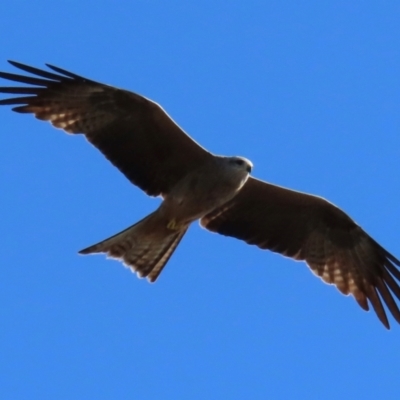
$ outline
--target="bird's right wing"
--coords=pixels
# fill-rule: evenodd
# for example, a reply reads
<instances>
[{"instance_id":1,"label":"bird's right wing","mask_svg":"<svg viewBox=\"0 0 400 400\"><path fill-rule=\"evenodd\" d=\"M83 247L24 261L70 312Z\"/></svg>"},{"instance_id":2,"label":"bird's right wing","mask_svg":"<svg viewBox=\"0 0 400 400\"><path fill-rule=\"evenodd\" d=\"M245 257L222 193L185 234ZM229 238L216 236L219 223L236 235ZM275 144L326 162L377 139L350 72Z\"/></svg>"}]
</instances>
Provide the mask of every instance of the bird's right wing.
<instances>
[{"instance_id":1,"label":"bird's right wing","mask_svg":"<svg viewBox=\"0 0 400 400\"><path fill-rule=\"evenodd\" d=\"M189 172L196 168L212 156L185 133L167 114L159 105L135 93L95 82L53 66L48 65L54 72L45 71L14 62L10 62L13 66L37 76L33 77L0 72L0 77L6 79L31 85L27 87L1 87L0 92L23 95L22 97L16 97L0 100L0 105L14 105L13 110L20 113L32 113L39 119L51 122L54 126L72 134L83 133L89 142L99 149L129 180L150 195L167 194L172 186Z\"/></svg>"},{"instance_id":2,"label":"bird's right wing","mask_svg":"<svg viewBox=\"0 0 400 400\"><path fill-rule=\"evenodd\" d=\"M400 300L400 287L396 280L400 281L400 262L375 241L341 210L322 198L282 188L250 177L242 190L229 202L202 218L201 224L211 231L240 239L244 241L298 260L305 260L313 272L327 283L333 284L344 294L352 294L363 309L369 310L368 301L370 302L381 322L389 329L389 325L381 299L385 302L388 308L398 323L400 323L400 312L392 293Z\"/></svg>"}]
</instances>

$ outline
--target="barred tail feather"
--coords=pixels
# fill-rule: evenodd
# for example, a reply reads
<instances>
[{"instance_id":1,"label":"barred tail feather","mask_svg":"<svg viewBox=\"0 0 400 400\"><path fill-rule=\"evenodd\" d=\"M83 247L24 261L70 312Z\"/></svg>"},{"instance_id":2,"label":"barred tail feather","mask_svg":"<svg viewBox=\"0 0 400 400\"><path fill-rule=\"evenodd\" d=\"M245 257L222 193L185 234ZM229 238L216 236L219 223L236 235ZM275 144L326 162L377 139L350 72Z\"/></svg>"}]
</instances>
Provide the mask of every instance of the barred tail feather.
<instances>
[{"instance_id":1,"label":"barred tail feather","mask_svg":"<svg viewBox=\"0 0 400 400\"><path fill-rule=\"evenodd\" d=\"M167 222L161 218L156 211L134 225L111 237L94 245L78 252L81 254L106 253L108 257L119 259L134 272L140 277L147 277L150 282L154 282L157 278L188 229L188 224L177 231L172 231L167 228Z\"/></svg>"}]
</instances>

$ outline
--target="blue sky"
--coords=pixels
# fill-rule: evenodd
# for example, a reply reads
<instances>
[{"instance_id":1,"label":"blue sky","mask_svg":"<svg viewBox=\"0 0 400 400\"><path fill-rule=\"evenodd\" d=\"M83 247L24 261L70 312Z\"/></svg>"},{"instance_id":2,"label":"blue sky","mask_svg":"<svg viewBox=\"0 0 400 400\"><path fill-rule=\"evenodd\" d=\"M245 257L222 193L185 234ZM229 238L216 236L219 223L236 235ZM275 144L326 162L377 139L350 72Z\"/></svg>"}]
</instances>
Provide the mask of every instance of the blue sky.
<instances>
[{"instance_id":1,"label":"blue sky","mask_svg":"<svg viewBox=\"0 0 400 400\"><path fill-rule=\"evenodd\" d=\"M356 303L314 277L305 265L193 226L154 286L138 279L120 264L101 257L80 257L77 251L124 229L156 208L159 200L147 198L80 137L71 137L30 116L18 115L1 107L0 209L2 248L0 266L0 398L9 399L334 399L341 397L398 399L399 328L391 318L392 331L386 331L373 314L362 311ZM30 2L14 0L0 2L0 70L14 71L6 62L8 58L41 67L46 61L95 80L136 91L160 103L177 122L201 144L217 154L242 155L254 161L254 175L269 182L324 196L348 212L363 228L392 253L400 257L399 199L400 147L400 4L396 1L322 1L145 1L127 2L75 0L56 3L45 0Z\"/></svg>"}]
</instances>

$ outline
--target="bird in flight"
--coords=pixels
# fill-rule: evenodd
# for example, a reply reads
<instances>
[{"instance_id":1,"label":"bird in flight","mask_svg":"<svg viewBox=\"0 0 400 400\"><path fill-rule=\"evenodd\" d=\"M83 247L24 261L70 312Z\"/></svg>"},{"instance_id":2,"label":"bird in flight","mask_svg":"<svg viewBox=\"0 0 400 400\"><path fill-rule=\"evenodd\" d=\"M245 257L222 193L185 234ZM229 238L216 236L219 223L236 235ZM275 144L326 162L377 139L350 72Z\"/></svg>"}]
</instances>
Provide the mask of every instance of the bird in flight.
<instances>
[{"instance_id":1,"label":"bird in flight","mask_svg":"<svg viewBox=\"0 0 400 400\"><path fill-rule=\"evenodd\" d=\"M400 312L396 299L400 301L400 261L375 241L343 211L323 198L273 185L249 176L253 165L247 158L217 156L204 149L182 130L157 103L135 93L96 82L51 65L47 65L52 71L46 71L9 60L13 66L34 76L0 72L1 78L29 85L21 87L0 87L0 92L19 96L0 100L0 105L12 105L17 113L31 113L41 120L47 121L70 134L81 134L133 183L150 196L161 196L163 200L157 210L122 232L80 251L81 254L102 253L120 260L140 277L147 277L151 283L156 280L192 222L198 219L203 227L213 232L236 238L294 259L305 261L312 271L326 283L335 285L342 294L353 295L358 304L366 311L371 304L383 326L390 328L383 302L396 321L400 324Z\"/></svg>"}]
</instances>

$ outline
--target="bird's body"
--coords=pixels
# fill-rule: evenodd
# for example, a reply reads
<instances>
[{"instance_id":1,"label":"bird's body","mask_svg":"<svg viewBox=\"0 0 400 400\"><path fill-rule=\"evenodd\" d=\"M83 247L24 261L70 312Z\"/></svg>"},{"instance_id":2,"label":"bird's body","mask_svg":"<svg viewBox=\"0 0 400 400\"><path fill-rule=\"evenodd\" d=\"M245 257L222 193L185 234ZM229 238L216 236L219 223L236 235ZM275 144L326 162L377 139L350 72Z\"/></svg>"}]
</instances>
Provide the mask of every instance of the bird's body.
<instances>
[{"instance_id":1,"label":"bird's body","mask_svg":"<svg viewBox=\"0 0 400 400\"><path fill-rule=\"evenodd\" d=\"M223 157L214 155L203 148L185 133L158 104L135 93L98 83L51 65L53 73L14 62L9 63L33 75L29 76L0 72L0 77L30 85L29 87L1 87L0 92L23 96L0 100L0 105L14 105L13 110L20 113L32 113L39 119L47 121L71 134L84 134L87 140L93 145L134 184L151 196L161 196L163 201L158 209L125 231L81 251L82 254L103 253L122 261L140 276L155 281L192 222L198 219L204 228L223 235L234 237L297 260L304 260L315 274L327 283L335 285L343 294L352 294L360 306L367 311L371 304L384 326L390 327L383 304L400 324L400 311L395 299L400 300L400 261L376 242L344 212L329 202L319 197L272 185L249 176L252 166L251 162L241 157Z\"/></svg>"},{"instance_id":2,"label":"bird's body","mask_svg":"<svg viewBox=\"0 0 400 400\"><path fill-rule=\"evenodd\" d=\"M122 259L125 264L132 267L140 277L147 276L151 282L155 281L174 250L192 222L205 216L233 198L247 180L252 164L246 159L239 157L222 157L218 156L209 159L199 167L177 182L171 189L169 193L164 195L164 199L156 211L123 232L81 251L80 254L105 253L114 258Z\"/></svg>"},{"instance_id":3,"label":"bird's body","mask_svg":"<svg viewBox=\"0 0 400 400\"><path fill-rule=\"evenodd\" d=\"M252 166L251 162L241 157L224 157L219 156L214 157L197 169L190 173L177 183L165 197L158 211L169 219L173 218L177 220L178 225L192 222L206 215L217 208L232 199L245 183L248 178Z\"/></svg>"}]
</instances>

